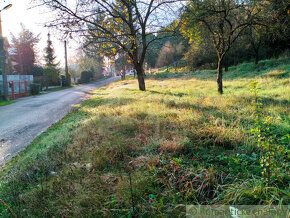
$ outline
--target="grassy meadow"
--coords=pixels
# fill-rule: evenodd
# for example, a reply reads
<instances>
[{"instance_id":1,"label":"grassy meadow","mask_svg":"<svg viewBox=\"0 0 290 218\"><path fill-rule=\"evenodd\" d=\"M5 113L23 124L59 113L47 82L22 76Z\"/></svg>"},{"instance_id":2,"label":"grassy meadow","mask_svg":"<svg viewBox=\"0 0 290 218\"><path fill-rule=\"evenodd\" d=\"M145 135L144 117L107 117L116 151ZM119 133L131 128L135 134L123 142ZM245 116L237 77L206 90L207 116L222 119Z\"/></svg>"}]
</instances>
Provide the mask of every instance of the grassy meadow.
<instances>
[{"instance_id":1,"label":"grassy meadow","mask_svg":"<svg viewBox=\"0 0 290 218\"><path fill-rule=\"evenodd\" d=\"M289 80L290 59L263 60L257 65L246 63L230 67L228 72L224 72L224 95L217 95L216 72L209 70L197 72L188 72L181 68L177 73L164 70L148 76L146 82L147 92L138 91L137 81L132 78L122 81L115 82L105 87L97 89L94 95L88 100L76 106L73 111L34 140L31 145L8 163L1 171L0 198L8 205L0 204L0 217L13 217L7 206L20 217L176 217L185 215L185 204L234 204L238 205L275 204L289 204L289 173L288 156L290 124L289 108L290 92ZM263 179L260 161L261 157L260 150L257 146L257 136L251 131L255 126L252 103L254 96L249 87L252 81L257 81L260 88L259 95L263 103L263 117L272 117L276 144L286 149L286 154L279 155L277 163L277 172L273 173L270 184Z\"/></svg>"}]
</instances>

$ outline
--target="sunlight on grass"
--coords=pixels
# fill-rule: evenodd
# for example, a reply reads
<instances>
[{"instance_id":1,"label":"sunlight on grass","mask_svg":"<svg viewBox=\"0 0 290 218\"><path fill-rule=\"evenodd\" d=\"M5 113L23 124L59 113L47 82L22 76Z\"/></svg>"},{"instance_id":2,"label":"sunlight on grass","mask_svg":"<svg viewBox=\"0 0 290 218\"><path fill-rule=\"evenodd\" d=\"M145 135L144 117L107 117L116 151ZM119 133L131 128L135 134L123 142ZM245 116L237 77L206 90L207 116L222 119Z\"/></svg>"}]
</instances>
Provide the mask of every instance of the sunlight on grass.
<instances>
[{"instance_id":1,"label":"sunlight on grass","mask_svg":"<svg viewBox=\"0 0 290 218\"><path fill-rule=\"evenodd\" d=\"M146 92L139 91L136 80L119 81L97 90L94 96L80 105L75 107L74 111L35 140L32 145L4 167L0 189L0 196L25 216L42 216L45 208L45 216L71 216L75 217L98 216L129 216L133 209L141 216L151 216L184 214L184 204L266 204L289 203L286 171L275 182L275 188L269 189L261 181L261 170L259 162L259 154L251 130L254 124L251 103L253 96L249 90L249 84L254 80L258 81L261 87L260 96L264 104L264 114L280 120L273 124L281 136L289 134L289 100L290 95L289 76L289 61L266 60L257 65L247 64L231 67L224 80L225 94L221 96L216 93L215 71L207 71L188 73L161 72L148 76Z\"/></svg>"}]
</instances>

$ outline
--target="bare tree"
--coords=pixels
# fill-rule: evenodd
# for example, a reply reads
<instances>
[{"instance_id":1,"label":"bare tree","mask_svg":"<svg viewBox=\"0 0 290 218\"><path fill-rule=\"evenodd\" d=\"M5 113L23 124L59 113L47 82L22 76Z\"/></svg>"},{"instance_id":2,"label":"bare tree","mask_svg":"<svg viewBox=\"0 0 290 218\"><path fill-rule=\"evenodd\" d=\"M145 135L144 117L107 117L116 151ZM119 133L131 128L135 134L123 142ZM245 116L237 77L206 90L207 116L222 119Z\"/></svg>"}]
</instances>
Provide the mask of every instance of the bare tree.
<instances>
[{"instance_id":1,"label":"bare tree","mask_svg":"<svg viewBox=\"0 0 290 218\"><path fill-rule=\"evenodd\" d=\"M180 6L181 0L149 0L145 1L141 0L69 0L32 0L41 5L45 5L57 13L56 19L52 20L48 26L57 28L64 31L66 34L79 33L86 37L88 44L98 44L100 51L107 55L114 54L121 50L126 52L137 72L139 85L139 90L146 90L145 86L143 65L147 50L152 42L159 39L158 37L147 37L161 31L167 32L166 26L177 18L177 11Z\"/></svg>"}]
</instances>

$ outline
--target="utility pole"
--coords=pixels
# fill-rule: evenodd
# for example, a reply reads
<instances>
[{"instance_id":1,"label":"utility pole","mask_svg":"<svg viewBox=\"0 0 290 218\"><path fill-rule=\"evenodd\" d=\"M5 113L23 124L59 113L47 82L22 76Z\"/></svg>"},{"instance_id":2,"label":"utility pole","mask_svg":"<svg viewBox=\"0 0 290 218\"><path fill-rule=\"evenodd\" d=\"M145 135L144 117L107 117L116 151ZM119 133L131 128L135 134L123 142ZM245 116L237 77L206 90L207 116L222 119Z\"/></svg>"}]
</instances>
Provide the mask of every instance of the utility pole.
<instances>
[{"instance_id":1,"label":"utility pole","mask_svg":"<svg viewBox=\"0 0 290 218\"><path fill-rule=\"evenodd\" d=\"M67 43L68 42L64 41L65 51L65 73L66 83L71 79L68 73L68 69L67 56ZM67 84L65 85L67 86L71 85L69 84L71 83Z\"/></svg>"},{"instance_id":2,"label":"utility pole","mask_svg":"<svg viewBox=\"0 0 290 218\"><path fill-rule=\"evenodd\" d=\"M1 10L0 13L0 30L1 46L1 58L2 70L3 84L4 100L9 100L8 91L8 86L7 79L6 70L5 63L6 65L5 52L5 38L3 37L2 30L2 25L1 14Z\"/></svg>"}]
</instances>

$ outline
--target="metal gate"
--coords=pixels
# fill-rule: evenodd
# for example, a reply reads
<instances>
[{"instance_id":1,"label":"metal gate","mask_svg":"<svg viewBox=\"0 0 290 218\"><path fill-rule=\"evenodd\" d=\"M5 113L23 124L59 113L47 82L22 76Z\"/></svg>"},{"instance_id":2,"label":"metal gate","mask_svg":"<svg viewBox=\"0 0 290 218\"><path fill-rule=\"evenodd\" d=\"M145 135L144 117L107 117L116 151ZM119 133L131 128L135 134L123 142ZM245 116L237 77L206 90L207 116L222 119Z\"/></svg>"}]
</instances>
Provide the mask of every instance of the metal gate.
<instances>
[{"instance_id":1,"label":"metal gate","mask_svg":"<svg viewBox=\"0 0 290 218\"><path fill-rule=\"evenodd\" d=\"M27 96L28 94L27 81L25 80L23 81L9 81L9 97L10 99L14 99Z\"/></svg>"}]
</instances>

